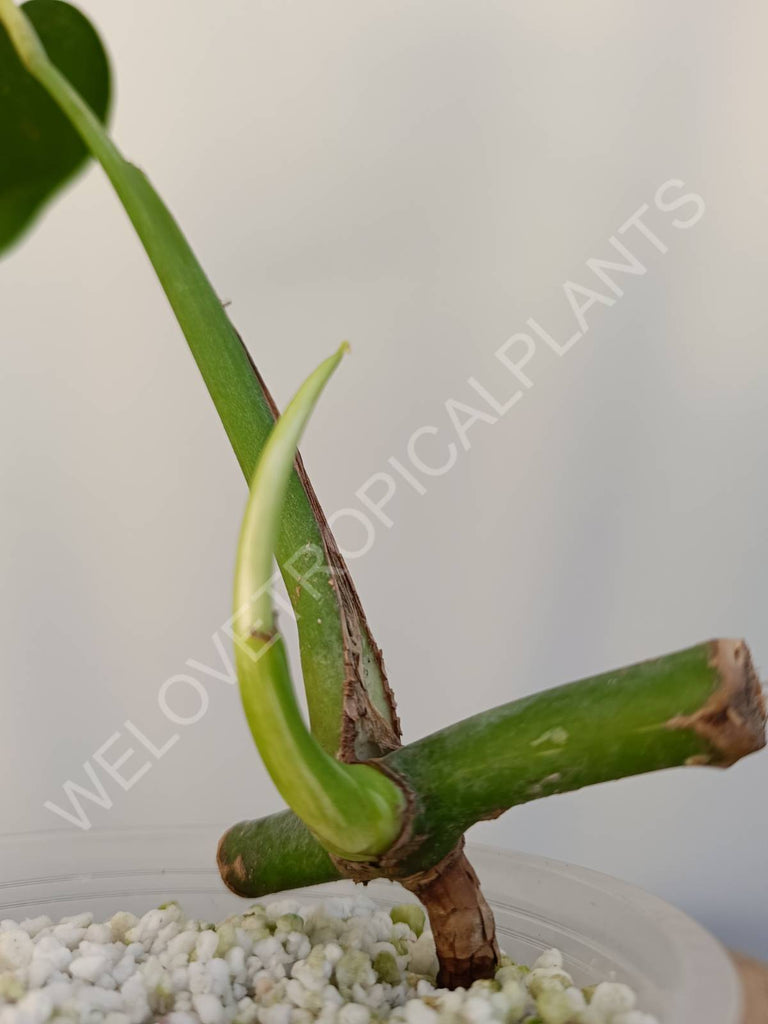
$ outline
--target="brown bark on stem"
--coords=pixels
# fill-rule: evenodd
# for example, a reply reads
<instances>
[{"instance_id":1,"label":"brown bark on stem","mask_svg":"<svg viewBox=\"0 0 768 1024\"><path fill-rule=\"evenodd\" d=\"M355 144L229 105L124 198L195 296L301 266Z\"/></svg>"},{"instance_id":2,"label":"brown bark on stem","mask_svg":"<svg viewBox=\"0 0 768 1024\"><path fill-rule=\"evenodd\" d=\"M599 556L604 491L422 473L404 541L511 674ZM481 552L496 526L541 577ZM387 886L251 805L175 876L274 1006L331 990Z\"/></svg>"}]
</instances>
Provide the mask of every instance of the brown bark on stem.
<instances>
[{"instance_id":1,"label":"brown bark on stem","mask_svg":"<svg viewBox=\"0 0 768 1024\"><path fill-rule=\"evenodd\" d=\"M703 706L693 714L677 716L667 722L667 729L692 729L712 747L711 753L698 758L696 763L709 764L720 767L729 767L745 756L765 746L766 738L766 707L761 684L752 662L749 650L745 642L739 639L719 639L710 642L710 664L718 673L720 684Z\"/></svg>"},{"instance_id":2,"label":"brown bark on stem","mask_svg":"<svg viewBox=\"0 0 768 1024\"><path fill-rule=\"evenodd\" d=\"M457 848L431 870L400 880L402 885L417 896L428 912L440 966L437 983L447 988L468 987L476 980L493 977L499 960L499 949L496 939L493 914L482 893L479 881L464 852L463 838Z\"/></svg>"}]
</instances>

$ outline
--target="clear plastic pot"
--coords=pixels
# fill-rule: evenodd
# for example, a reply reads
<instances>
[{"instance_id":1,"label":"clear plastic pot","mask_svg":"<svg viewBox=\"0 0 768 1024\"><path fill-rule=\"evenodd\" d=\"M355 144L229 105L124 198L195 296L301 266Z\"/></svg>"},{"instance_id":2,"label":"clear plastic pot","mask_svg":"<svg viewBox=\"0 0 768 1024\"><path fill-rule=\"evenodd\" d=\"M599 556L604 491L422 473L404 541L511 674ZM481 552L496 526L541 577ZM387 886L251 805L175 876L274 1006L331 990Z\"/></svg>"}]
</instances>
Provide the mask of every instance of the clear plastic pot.
<instances>
[{"instance_id":1,"label":"clear plastic pot","mask_svg":"<svg viewBox=\"0 0 768 1024\"><path fill-rule=\"evenodd\" d=\"M608 978L628 982L638 993L641 1008L657 1015L664 1024L741 1024L740 985L727 953L713 937L681 911L635 887L596 872L532 856L475 845L469 854L495 913L502 949L516 960L529 963L551 945L560 948L578 985L589 985ZM59 917L89 910L102 920L121 908L139 913L175 898L189 914L206 920L218 919L247 905L224 888L215 868L215 846L220 830L217 826L79 833L60 831L0 838L0 917L22 918L42 914ZM384 906L412 898L398 886L376 881L366 892ZM351 883L342 882L292 893L303 903L354 888Z\"/></svg>"}]
</instances>

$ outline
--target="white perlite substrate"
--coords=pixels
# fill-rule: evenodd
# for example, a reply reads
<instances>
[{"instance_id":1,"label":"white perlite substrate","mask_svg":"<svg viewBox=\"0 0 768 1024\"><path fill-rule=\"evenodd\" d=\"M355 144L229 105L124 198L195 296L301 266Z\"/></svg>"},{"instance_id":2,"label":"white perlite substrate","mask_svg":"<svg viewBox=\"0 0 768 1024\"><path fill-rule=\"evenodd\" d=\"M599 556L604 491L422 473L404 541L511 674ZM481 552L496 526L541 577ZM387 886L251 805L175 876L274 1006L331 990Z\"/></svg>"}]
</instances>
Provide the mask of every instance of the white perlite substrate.
<instances>
[{"instance_id":1,"label":"white perlite substrate","mask_svg":"<svg viewBox=\"0 0 768 1024\"><path fill-rule=\"evenodd\" d=\"M280 901L252 908L217 925L189 920L175 902L149 912L140 918L123 911L105 923L94 923L90 913L63 919L56 925L48 918L0 922L0 1024L270 1024L514 1024L659 1024L653 1017L635 1009L635 994L625 985L606 981L587 991L574 986L556 949L542 954L530 970L504 959L494 981L477 982L468 990L451 991L435 988L437 964L431 933L423 931L424 913L412 904L382 911L366 896L331 899L304 907L295 902Z\"/></svg>"}]
</instances>

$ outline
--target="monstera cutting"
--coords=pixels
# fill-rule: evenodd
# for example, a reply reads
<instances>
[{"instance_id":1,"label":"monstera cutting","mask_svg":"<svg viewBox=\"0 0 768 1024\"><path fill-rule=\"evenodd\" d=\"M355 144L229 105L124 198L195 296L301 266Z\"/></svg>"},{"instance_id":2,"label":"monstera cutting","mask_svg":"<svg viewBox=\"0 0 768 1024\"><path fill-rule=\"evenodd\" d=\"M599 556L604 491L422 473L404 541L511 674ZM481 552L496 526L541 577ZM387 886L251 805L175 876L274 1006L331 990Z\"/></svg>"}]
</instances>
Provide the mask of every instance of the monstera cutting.
<instances>
[{"instance_id":1,"label":"monstera cutting","mask_svg":"<svg viewBox=\"0 0 768 1024\"><path fill-rule=\"evenodd\" d=\"M455 987L493 976L500 962L493 917L463 847L466 829L524 802L610 780L681 765L726 767L764 745L766 716L761 688L746 646L741 640L714 640L496 707L405 745L383 661L347 568L296 449L315 405L345 353L344 345L309 375L281 416L250 355L173 216L142 171L124 158L105 128L110 92L108 62L98 36L83 15L61 0L32 0L20 7L10 0L0 1L0 248L14 246L52 195L91 157L103 167L155 270L202 375L249 488L236 566L233 621L237 670L245 715L260 755L289 809L263 819L235 824L220 840L217 863L226 886L248 898L347 877L363 883L378 877L396 880L417 896L429 914L444 986ZM296 615L309 724L300 712L285 647L273 614L273 558L282 573Z\"/></svg>"}]
</instances>

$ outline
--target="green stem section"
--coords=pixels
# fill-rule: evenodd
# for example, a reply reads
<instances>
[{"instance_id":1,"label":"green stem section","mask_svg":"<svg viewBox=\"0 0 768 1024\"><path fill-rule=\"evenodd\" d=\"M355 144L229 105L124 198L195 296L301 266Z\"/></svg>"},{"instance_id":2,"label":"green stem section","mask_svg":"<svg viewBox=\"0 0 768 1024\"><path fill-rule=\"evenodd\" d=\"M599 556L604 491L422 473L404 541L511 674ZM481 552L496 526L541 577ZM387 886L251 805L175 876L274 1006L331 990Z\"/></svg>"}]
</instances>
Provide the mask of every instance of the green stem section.
<instances>
[{"instance_id":1,"label":"green stem section","mask_svg":"<svg viewBox=\"0 0 768 1024\"><path fill-rule=\"evenodd\" d=\"M328 754L306 728L292 686L283 640L276 629L270 584L273 552L280 525L283 504L299 440L323 388L349 346L345 343L336 354L325 360L303 384L270 435L256 469L241 532L234 589L234 629L236 664L245 714L261 756L281 795L327 849L352 860L372 858L388 849L402 829L403 794L397 785L369 765L341 763Z\"/></svg>"},{"instance_id":2,"label":"green stem section","mask_svg":"<svg viewBox=\"0 0 768 1024\"><path fill-rule=\"evenodd\" d=\"M338 880L342 876L326 851L298 817L292 812L286 811L255 821L246 821L232 827L220 840L217 859L222 877L229 888L238 895L255 898L286 890Z\"/></svg>"},{"instance_id":3,"label":"green stem section","mask_svg":"<svg viewBox=\"0 0 768 1024\"><path fill-rule=\"evenodd\" d=\"M711 764L724 766L765 744L765 713L759 684L744 644L737 641L714 641L533 695L477 715L394 752L382 761L389 772L402 780L415 796L415 811L411 826L416 845L398 865L405 875L437 862L451 850L465 830L477 821L494 817L517 804L603 782L681 765Z\"/></svg>"},{"instance_id":4,"label":"green stem section","mask_svg":"<svg viewBox=\"0 0 768 1024\"><path fill-rule=\"evenodd\" d=\"M145 248L202 375L246 479L250 483L260 453L275 420L268 397L247 352L179 226L142 171L124 159L93 112L48 57L31 23L12 0L0 0L0 17L24 65L56 101L95 158L101 163ZM352 613L341 611L339 593L332 583L339 578L339 567L329 562L327 527L308 482L293 472L286 496L282 527L274 550L299 622L303 672L313 730L326 750L335 754L341 744L344 687L349 673L346 632L355 631L362 651L364 685L388 725L397 733L397 723L375 645L359 608Z\"/></svg>"},{"instance_id":5,"label":"green stem section","mask_svg":"<svg viewBox=\"0 0 768 1024\"><path fill-rule=\"evenodd\" d=\"M410 793L409 822L397 844L380 859L374 872L389 877L407 877L432 868L455 848L465 830L481 819L493 817L518 804L602 782L681 765L727 766L765 745L766 712L759 683L745 645L741 641L719 640L542 692L479 714L386 755L378 764ZM247 849L248 831L243 823L233 828L239 854L249 866L249 884L253 884L261 851ZM293 862L294 854L289 846L269 853L283 863ZM285 867L283 876L292 887L299 883ZM320 870L306 884L328 880ZM230 849L225 838L221 849ZM299 872L298 858L292 869Z\"/></svg>"}]
</instances>

